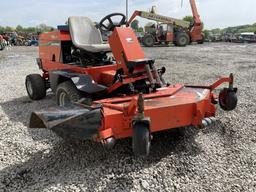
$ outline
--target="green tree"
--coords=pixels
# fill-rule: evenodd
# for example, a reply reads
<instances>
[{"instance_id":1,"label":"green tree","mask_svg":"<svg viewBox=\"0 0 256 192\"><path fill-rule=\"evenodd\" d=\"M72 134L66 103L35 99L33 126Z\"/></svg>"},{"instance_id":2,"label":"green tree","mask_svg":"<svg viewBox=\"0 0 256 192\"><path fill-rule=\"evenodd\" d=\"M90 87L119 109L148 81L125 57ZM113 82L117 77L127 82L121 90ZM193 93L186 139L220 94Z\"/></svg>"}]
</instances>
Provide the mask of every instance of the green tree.
<instances>
[{"instance_id":1,"label":"green tree","mask_svg":"<svg viewBox=\"0 0 256 192\"><path fill-rule=\"evenodd\" d=\"M29 33L36 33L37 31L38 30L34 27L28 27L24 29L24 32Z\"/></svg>"},{"instance_id":2,"label":"green tree","mask_svg":"<svg viewBox=\"0 0 256 192\"><path fill-rule=\"evenodd\" d=\"M186 16L182 19L185 21L189 21L187 22L193 23L194 19L193 20L193 16Z\"/></svg>"},{"instance_id":3,"label":"green tree","mask_svg":"<svg viewBox=\"0 0 256 192\"><path fill-rule=\"evenodd\" d=\"M143 27L139 27L138 30L138 32L144 32L144 31Z\"/></svg>"},{"instance_id":4,"label":"green tree","mask_svg":"<svg viewBox=\"0 0 256 192\"><path fill-rule=\"evenodd\" d=\"M10 32L14 30L14 28L9 26L6 26L5 29L6 32Z\"/></svg>"},{"instance_id":5,"label":"green tree","mask_svg":"<svg viewBox=\"0 0 256 192\"><path fill-rule=\"evenodd\" d=\"M139 26L139 21L138 20L134 20L131 24L131 28L136 31L138 30Z\"/></svg>"},{"instance_id":6,"label":"green tree","mask_svg":"<svg viewBox=\"0 0 256 192\"><path fill-rule=\"evenodd\" d=\"M1 34L7 32L17 31L19 33L28 33L37 34L39 32L48 32L54 30L54 28L46 25L47 24L40 24L39 26L33 27L24 27L20 25L19 25L15 28L8 26L5 27L1 26L0 27L0 32Z\"/></svg>"},{"instance_id":7,"label":"green tree","mask_svg":"<svg viewBox=\"0 0 256 192\"><path fill-rule=\"evenodd\" d=\"M205 37L207 40L210 36L210 30L204 30L203 32L205 36Z\"/></svg>"},{"instance_id":8,"label":"green tree","mask_svg":"<svg viewBox=\"0 0 256 192\"><path fill-rule=\"evenodd\" d=\"M213 29L210 31L214 34L218 34L222 33L222 30L219 28L215 28L217 29Z\"/></svg>"},{"instance_id":9,"label":"green tree","mask_svg":"<svg viewBox=\"0 0 256 192\"><path fill-rule=\"evenodd\" d=\"M37 26L39 27L38 28L40 32L48 32L53 30L55 28L45 25L47 24L41 24Z\"/></svg>"},{"instance_id":10,"label":"green tree","mask_svg":"<svg viewBox=\"0 0 256 192\"><path fill-rule=\"evenodd\" d=\"M21 25L19 25L16 27L16 31L23 32L23 28L24 29Z\"/></svg>"},{"instance_id":11,"label":"green tree","mask_svg":"<svg viewBox=\"0 0 256 192\"><path fill-rule=\"evenodd\" d=\"M238 33L249 32L255 32L256 31L256 27L249 27L241 29L240 30L239 28Z\"/></svg>"},{"instance_id":12,"label":"green tree","mask_svg":"<svg viewBox=\"0 0 256 192\"><path fill-rule=\"evenodd\" d=\"M0 26L0 34L4 33L5 31L5 27Z\"/></svg>"}]
</instances>

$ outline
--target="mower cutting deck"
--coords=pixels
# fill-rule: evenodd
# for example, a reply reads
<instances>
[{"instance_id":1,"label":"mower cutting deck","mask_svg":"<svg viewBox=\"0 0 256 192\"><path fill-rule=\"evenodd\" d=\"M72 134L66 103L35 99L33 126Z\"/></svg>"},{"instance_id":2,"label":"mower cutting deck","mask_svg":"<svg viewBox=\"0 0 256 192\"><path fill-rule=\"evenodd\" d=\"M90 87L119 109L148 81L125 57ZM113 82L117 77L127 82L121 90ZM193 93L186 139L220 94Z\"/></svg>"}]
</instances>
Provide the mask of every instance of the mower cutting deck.
<instances>
[{"instance_id":1,"label":"mower cutting deck","mask_svg":"<svg viewBox=\"0 0 256 192\"><path fill-rule=\"evenodd\" d=\"M129 137L133 137L133 150L136 155L149 155L151 134L155 132L192 125L199 127L210 125L215 121L217 98L212 92L215 88L224 83L229 83L228 87L222 90L219 95L219 102L222 109L227 110L234 110L237 104L236 88L233 88L233 75L220 79L210 86L185 86L180 84L170 85L162 78L166 68L156 69L153 60L145 58L144 53L132 29L125 27L126 19L123 14L111 14L104 18L97 27L87 17L70 17L68 26L59 27L58 31L40 35L40 57L37 64L43 71L43 75L28 75L26 79L26 85L29 97L35 100L42 99L46 94L46 90L50 87L55 94L59 107L31 113L30 128L49 128L63 138L70 138L83 140L90 139L100 142L109 147L113 146L116 140ZM112 33L109 38L109 44L103 43L99 30ZM114 22L113 17L121 17L120 22ZM112 51L113 57L108 55Z\"/></svg>"}]
</instances>

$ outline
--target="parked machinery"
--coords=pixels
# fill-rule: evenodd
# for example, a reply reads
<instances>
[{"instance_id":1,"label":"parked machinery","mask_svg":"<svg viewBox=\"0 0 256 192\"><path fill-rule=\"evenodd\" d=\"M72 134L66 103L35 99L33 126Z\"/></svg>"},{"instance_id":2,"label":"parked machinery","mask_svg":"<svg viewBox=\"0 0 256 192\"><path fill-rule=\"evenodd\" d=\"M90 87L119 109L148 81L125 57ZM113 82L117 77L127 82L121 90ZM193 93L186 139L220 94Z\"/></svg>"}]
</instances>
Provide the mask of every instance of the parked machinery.
<instances>
[{"instance_id":1,"label":"parked machinery","mask_svg":"<svg viewBox=\"0 0 256 192\"><path fill-rule=\"evenodd\" d=\"M147 26L145 35L142 39L142 42L145 46L150 47L154 46L155 44L159 44L163 43L168 44L171 42L178 46L185 46L192 42L197 42L201 44L204 42L204 34L202 33L203 25L200 19L196 5L195 0L190 0L190 3L193 15L193 22L191 23L183 20L165 16L149 12L141 11L135 11L129 20L126 26L129 26L134 19L138 16L147 19L155 21L160 22L160 23L150 26L152 27Z\"/></svg>"},{"instance_id":2,"label":"parked machinery","mask_svg":"<svg viewBox=\"0 0 256 192\"><path fill-rule=\"evenodd\" d=\"M1 34L0 36L0 51L4 50L4 49L7 45L7 43L3 36Z\"/></svg>"}]
</instances>

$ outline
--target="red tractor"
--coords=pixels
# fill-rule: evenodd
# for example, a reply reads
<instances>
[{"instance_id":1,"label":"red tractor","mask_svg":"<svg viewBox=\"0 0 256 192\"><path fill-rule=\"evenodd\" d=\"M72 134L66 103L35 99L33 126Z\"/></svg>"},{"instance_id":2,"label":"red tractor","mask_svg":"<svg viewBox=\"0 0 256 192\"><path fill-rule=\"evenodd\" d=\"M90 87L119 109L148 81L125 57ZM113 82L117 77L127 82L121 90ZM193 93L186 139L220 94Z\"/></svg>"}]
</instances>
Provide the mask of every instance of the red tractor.
<instances>
[{"instance_id":1,"label":"red tractor","mask_svg":"<svg viewBox=\"0 0 256 192\"><path fill-rule=\"evenodd\" d=\"M47 89L51 89L55 93L58 106L41 111L33 112L30 119L30 128L49 128L62 138L69 138L83 140L90 139L102 143L111 148L118 139L132 137L132 147L135 155L148 155L150 150L151 134L160 131L192 125L199 127L210 125L215 121L217 98L211 91L223 83L229 83L229 86L220 92L219 101L221 108L225 110L234 110L237 104L236 88L233 88L233 76L222 78L209 86L191 86L179 84L173 85L168 84L164 79L165 68L156 69L154 60L146 58L133 30L126 26L126 18L123 14L115 13L104 17L97 26L88 17L69 17L67 26L59 26L57 31L40 35L39 48L40 56L37 60L38 65L42 71L42 75L34 74L26 76L26 87L29 97L34 100L44 99ZM108 43L103 43L100 30L111 32ZM113 21L118 17L119 21Z\"/></svg>"}]
</instances>

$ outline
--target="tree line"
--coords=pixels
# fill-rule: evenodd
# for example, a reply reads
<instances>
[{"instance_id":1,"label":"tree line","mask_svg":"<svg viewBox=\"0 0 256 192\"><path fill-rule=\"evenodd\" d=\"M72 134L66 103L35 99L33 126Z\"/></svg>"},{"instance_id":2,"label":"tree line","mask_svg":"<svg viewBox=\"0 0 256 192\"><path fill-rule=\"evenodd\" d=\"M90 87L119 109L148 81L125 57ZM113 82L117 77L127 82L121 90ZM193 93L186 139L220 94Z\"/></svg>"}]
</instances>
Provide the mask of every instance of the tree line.
<instances>
[{"instance_id":1,"label":"tree line","mask_svg":"<svg viewBox=\"0 0 256 192\"><path fill-rule=\"evenodd\" d=\"M232 33L234 34L246 32L252 32L256 33L256 23L255 23L251 25L247 24L249 25L244 25L232 27L228 27L223 29L215 28L217 29L208 30L211 31L213 33Z\"/></svg>"},{"instance_id":2,"label":"tree line","mask_svg":"<svg viewBox=\"0 0 256 192\"><path fill-rule=\"evenodd\" d=\"M41 24L35 27L24 27L20 25L19 25L15 27L5 26L7 27L0 26L0 34L5 33L11 32L15 31L19 33L28 33L37 34L43 32L47 32L52 31L55 29L54 28L45 24ZM210 30L206 29L204 31L205 34L210 34L208 33L217 34L221 34L228 33L237 34L245 32L254 32L256 35L256 23L255 23L251 25L244 25L232 27L228 27L223 29L218 28ZM138 20L134 20L131 24L131 27L137 31L139 32L143 32L143 27L140 27L139 24ZM193 18L192 16L187 16L183 18L183 19L190 22L194 19Z\"/></svg>"},{"instance_id":3,"label":"tree line","mask_svg":"<svg viewBox=\"0 0 256 192\"><path fill-rule=\"evenodd\" d=\"M53 31L54 29L54 28L50 26L48 26L45 24L41 24L35 27L24 27L20 25L19 25L15 27L5 26L7 27L1 26L0 27L0 34L7 33L15 31L19 33L28 33L37 34L39 33Z\"/></svg>"}]
</instances>

